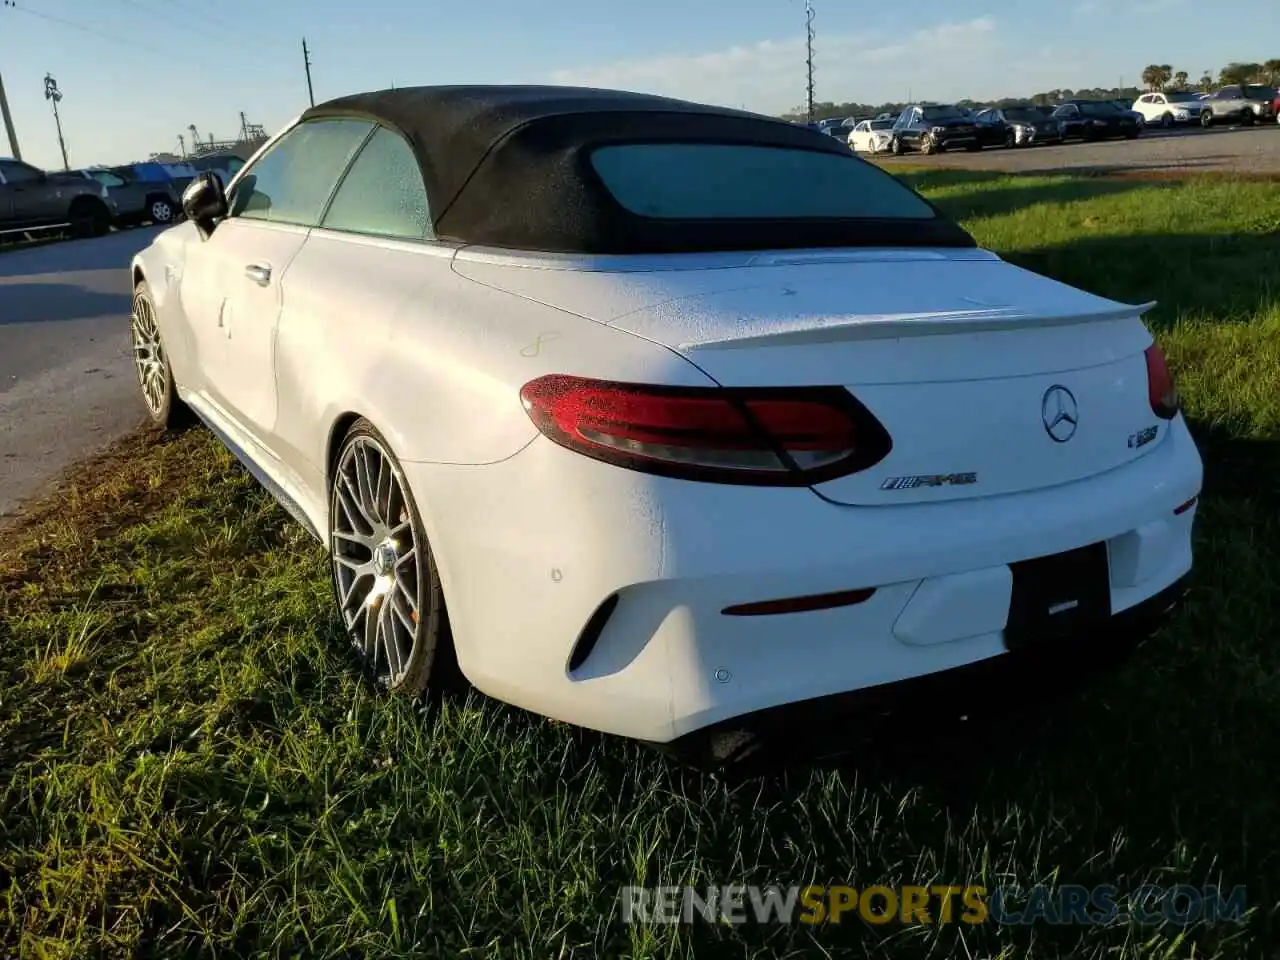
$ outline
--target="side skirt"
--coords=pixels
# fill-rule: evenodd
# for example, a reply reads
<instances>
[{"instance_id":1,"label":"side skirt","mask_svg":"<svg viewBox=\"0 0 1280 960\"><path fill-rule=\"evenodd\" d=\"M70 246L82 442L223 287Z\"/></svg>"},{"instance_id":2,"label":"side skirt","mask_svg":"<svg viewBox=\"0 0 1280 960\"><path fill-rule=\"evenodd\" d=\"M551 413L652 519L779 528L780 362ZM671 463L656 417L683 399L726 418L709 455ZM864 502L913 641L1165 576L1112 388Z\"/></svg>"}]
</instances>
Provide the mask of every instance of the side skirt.
<instances>
[{"instance_id":1,"label":"side skirt","mask_svg":"<svg viewBox=\"0 0 1280 960\"><path fill-rule=\"evenodd\" d=\"M276 501L313 537L323 545L327 545L325 537L320 534L299 504L255 460L203 411L197 407L189 404L202 421Z\"/></svg>"}]
</instances>

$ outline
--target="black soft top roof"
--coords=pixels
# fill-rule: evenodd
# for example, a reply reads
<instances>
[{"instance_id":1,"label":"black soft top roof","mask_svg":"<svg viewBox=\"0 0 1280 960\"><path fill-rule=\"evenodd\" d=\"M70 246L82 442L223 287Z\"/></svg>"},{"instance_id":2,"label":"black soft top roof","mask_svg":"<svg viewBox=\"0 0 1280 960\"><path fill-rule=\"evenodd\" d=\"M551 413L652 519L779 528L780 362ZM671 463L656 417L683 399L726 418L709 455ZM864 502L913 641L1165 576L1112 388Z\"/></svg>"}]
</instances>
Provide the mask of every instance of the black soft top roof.
<instances>
[{"instance_id":1,"label":"black soft top roof","mask_svg":"<svg viewBox=\"0 0 1280 960\"><path fill-rule=\"evenodd\" d=\"M974 239L939 213L936 220L773 219L765 221L658 220L631 213L617 203L592 169L586 155L598 145L631 142L715 142L786 147L838 154L858 162L841 143L823 133L777 119L736 110L644 94L576 87L475 85L398 88L343 97L310 108L302 120L342 117L369 119L396 130L408 140L421 166L437 237L469 243L545 251L609 254L839 246L975 246Z\"/></svg>"}]
</instances>

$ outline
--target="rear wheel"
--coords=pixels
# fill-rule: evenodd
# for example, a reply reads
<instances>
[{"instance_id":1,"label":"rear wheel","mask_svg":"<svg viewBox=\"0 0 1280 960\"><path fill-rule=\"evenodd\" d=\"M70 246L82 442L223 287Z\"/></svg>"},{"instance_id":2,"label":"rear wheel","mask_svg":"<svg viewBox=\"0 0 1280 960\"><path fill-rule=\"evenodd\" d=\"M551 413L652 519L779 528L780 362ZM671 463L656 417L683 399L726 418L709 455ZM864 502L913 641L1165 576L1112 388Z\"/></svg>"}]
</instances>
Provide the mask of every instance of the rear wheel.
<instances>
[{"instance_id":1,"label":"rear wheel","mask_svg":"<svg viewBox=\"0 0 1280 960\"><path fill-rule=\"evenodd\" d=\"M1010 129L1005 132L1004 143L1007 148L1013 148L1018 145L1017 136L1015 130Z\"/></svg>"},{"instance_id":2,"label":"rear wheel","mask_svg":"<svg viewBox=\"0 0 1280 960\"><path fill-rule=\"evenodd\" d=\"M175 211L172 203L167 197L159 196L154 196L147 199L147 217L157 224L166 224L172 222L175 216Z\"/></svg>"},{"instance_id":3,"label":"rear wheel","mask_svg":"<svg viewBox=\"0 0 1280 960\"><path fill-rule=\"evenodd\" d=\"M1200 124L1202 128L1208 128L1212 126L1214 122L1214 116L1211 110L1203 110L1200 115Z\"/></svg>"},{"instance_id":4,"label":"rear wheel","mask_svg":"<svg viewBox=\"0 0 1280 960\"><path fill-rule=\"evenodd\" d=\"M410 696L452 684L458 676L441 582L411 490L399 464L382 435L366 420L360 419L350 428L338 452L331 476L329 526L332 584L347 636L376 686Z\"/></svg>"},{"instance_id":5,"label":"rear wheel","mask_svg":"<svg viewBox=\"0 0 1280 960\"><path fill-rule=\"evenodd\" d=\"M111 219L106 205L94 197L78 197L72 203L69 210L69 217L71 224L71 233L79 238L101 236L109 231Z\"/></svg>"},{"instance_id":6,"label":"rear wheel","mask_svg":"<svg viewBox=\"0 0 1280 960\"><path fill-rule=\"evenodd\" d=\"M1242 113L1240 120L1240 124L1243 126L1250 126L1254 125L1256 118L1254 112L1250 109L1246 108Z\"/></svg>"}]
</instances>

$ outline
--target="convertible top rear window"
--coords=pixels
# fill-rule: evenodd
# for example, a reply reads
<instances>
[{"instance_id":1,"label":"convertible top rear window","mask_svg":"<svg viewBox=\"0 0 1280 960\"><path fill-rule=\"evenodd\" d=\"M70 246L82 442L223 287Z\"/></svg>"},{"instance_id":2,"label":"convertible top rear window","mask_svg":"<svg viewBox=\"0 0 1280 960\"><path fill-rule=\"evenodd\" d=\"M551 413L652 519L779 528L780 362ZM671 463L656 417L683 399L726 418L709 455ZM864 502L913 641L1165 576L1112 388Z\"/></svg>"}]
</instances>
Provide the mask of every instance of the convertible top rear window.
<instances>
[{"instance_id":1,"label":"convertible top rear window","mask_svg":"<svg viewBox=\"0 0 1280 960\"><path fill-rule=\"evenodd\" d=\"M888 174L852 156L783 147L711 143L635 143L598 147L591 152L591 164L615 200L629 212L652 218L690 220L833 218L930 220L936 217L934 209Z\"/></svg>"}]
</instances>

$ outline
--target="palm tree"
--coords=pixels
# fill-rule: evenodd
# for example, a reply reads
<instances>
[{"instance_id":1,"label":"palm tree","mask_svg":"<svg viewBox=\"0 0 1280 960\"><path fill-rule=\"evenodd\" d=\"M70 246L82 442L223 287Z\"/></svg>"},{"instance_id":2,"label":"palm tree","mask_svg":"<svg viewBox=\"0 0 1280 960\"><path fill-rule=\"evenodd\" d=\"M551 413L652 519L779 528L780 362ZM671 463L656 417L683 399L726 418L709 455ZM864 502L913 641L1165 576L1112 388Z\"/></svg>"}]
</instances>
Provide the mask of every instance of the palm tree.
<instances>
[{"instance_id":1,"label":"palm tree","mask_svg":"<svg viewBox=\"0 0 1280 960\"><path fill-rule=\"evenodd\" d=\"M1142 80L1149 90L1156 91L1162 90L1169 81L1171 73L1171 67L1164 65L1150 64L1142 71Z\"/></svg>"},{"instance_id":2,"label":"palm tree","mask_svg":"<svg viewBox=\"0 0 1280 960\"><path fill-rule=\"evenodd\" d=\"M1216 85L1210 72L1206 70L1200 79L1197 85L1199 91L1207 93L1212 91Z\"/></svg>"},{"instance_id":3,"label":"palm tree","mask_svg":"<svg viewBox=\"0 0 1280 960\"><path fill-rule=\"evenodd\" d=\"M1280 59L1269 59L1262 65L1267 78L1267 82L1273 85L1280 84Z\"/></svg>"},{"instance_id":4,"label":"palm tree","mask_svg":"<svg viewBox=\"0 0 1280 960\"><path fill-rule=\"evenodd\" d=\"M1189 78L1187 71L1179 71L1173 75L1173 84L1175 89L1180 91L1187 89Z\"/></svg>"}]
</instances>

